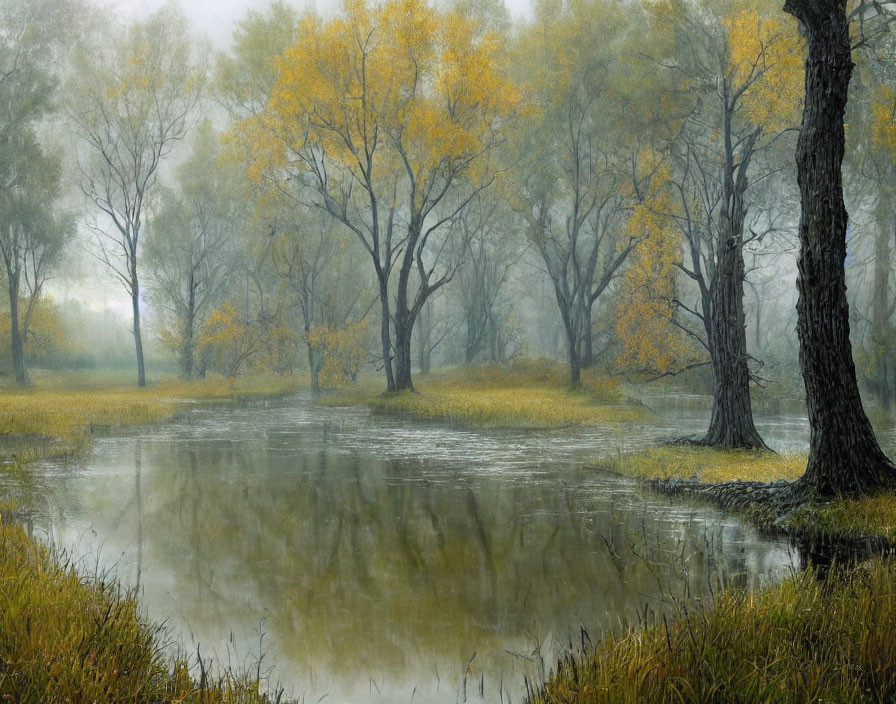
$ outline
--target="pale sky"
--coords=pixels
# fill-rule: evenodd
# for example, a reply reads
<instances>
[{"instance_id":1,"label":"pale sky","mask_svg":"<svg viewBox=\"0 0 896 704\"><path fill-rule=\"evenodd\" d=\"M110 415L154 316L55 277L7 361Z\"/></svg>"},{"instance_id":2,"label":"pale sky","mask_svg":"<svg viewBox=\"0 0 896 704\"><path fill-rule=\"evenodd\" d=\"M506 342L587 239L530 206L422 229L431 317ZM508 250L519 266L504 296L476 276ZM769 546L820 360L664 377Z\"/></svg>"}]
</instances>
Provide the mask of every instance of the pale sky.
<instances>
[{"instance_id":1,"label":"pale sky","mask_svg":"<svg viewBox=\"0 0 896 704\"><path fill-rule=\"evenodd\" d=\"M272 4L271 0L177 0L179 5L195 29L203 31L219 46L227 46L229 42L235 22L241 18L249 8L263 11ZM112 6L117 7L125 18L142 18L168 2L166 0L112 0ZM323 13L332 12L339 6L341 0L286 0L298 8L314 7ZM512 18L531 17L532 0L505 0Z\"/></svg>"}]
</instances>

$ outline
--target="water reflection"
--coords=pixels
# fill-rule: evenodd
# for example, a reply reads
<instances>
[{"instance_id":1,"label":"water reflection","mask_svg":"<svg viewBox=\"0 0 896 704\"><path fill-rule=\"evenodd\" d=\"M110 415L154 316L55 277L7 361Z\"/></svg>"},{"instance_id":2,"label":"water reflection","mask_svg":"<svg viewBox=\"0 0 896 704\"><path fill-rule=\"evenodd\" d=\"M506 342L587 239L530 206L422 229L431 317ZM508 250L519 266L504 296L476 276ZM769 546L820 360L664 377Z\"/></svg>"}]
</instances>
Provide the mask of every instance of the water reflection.
<instances>
[{"instance_id":1,"label":"water reflection","mask_svg":"<svg viewBox=\"0 0 896 704\"><path fill-rule=\"evenodd\" d=\"M138 436L101 439L85 465L74 472L46 464L46 501L34 506L39 525L59 542L116 567L124 580L139 581L150 616L168 621L187 645L252 662L263 630L268 660L283 683L310 702L328 693L328 701L520 701L523 678L541 678L564 648L580 641L582 627L593 635L645 613L666 610L674 599L704 597L729 581L748 588L781 575L795 560L784 543L764 539L721 513L639 493L633 482L581 469L581 462L601 452L614 452L704 424L698 413L622 431L621 426L553 434L492 433L484 435L400 424L357 409L321 409L302 398L276 406L194 412L180 423L149 429Z\"/></svg>"}]
</instances>

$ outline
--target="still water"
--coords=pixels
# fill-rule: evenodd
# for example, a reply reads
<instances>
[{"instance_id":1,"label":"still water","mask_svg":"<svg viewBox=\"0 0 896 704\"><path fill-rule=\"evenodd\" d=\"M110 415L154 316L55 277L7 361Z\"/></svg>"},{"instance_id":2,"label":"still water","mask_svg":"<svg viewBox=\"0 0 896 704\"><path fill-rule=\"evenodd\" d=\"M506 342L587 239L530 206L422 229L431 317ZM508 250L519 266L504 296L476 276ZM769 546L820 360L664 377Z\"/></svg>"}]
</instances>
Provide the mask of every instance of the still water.
<instances>
[{"instance_id":1,"label":"still water","mask_svg":"<svg viewBox=\"0 0 896 704\"><path fill-rule=\"evenodd\" d=\"M721 512L640 492L633 481L581 468L583 462L673 436L705 430L708 413L705 398L682 396L645 399L661 416L655 422L541 433L503 432L475 433L384 418L362 409L317 407L303 395L263 405L193 410L176 422L97 440L93 452L79 464L45 463L36 474L31 529L77 555L83 570L111 570L126 583L139 585L142 603L151 619L165 621L182 647L239 667L266 670L294 696L306 702L520 702L525 678L538 682L567 647L581 643L583 628L592 635L667 609L675 599L708 597L724 583L752 588L784 577L800 560L785 541L767 539ZM774 409L759 419L760 430L773 447L787 451L806 447L806 422L797 409Z\"/></svg>"}]
</instances>

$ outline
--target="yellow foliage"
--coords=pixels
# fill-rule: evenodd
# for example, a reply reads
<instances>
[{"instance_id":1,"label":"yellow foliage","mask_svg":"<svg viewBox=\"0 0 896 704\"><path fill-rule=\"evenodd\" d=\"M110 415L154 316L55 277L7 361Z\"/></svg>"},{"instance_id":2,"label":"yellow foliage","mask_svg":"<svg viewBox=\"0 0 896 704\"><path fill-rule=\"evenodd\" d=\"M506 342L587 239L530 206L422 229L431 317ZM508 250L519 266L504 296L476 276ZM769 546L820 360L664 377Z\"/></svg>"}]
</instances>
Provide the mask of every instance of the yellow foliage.
<instances>
[{"instance_id":1,"label":"yellow foliage","mask_svg":"<svg viewBox=\"0 0 896 704\"><path fill-rule=\"evenodd\" d=\"M755 7L734 13L724 21L729 37L730 64L729 77L733 83L733 91L745 88L742 103L745 115L751 123L769 132L776 132L795 123L798 119L800 102L803 90L803 51L797 30L784 24L792 20L772 18L762 15Z\"/></svg>"},{"instance_id":2,"label":"yellow foliage","mask_svg":"<svg viewBox=\"0 0 896 704\"><path fill-rule=\"evenodd\" d=\"M479 33L472 20L439 11L423 0L390 0L382 4L371 4L364 0L348 0L341 15L326 22L314 17L306 19L299 33L300 40L278 60L279 75L264 115L244 122L241 128L251 134L254 176L258 178L266 169L284 167L311 142L347 168L356 169L375 153L379 163L377 176L407 169L417 184L429 183L437 172L471 173L494 141L494 132L500 120L510 115L520 100L515 90L501 75L501 46L496 35ZM361 176L362 180L375 178L369 173Z\"/></svg>"},{"instance_id":3,"label":"yellow foliage","mask_svg":"<svg viewBox=\"0 0 896 704\"><path fill-rule=\"evenodd\" d=\"M320 371L320 383L325 387L337 388L356 384L358 376L368 357L365 345L366 321L348 323L342 327L322 325L313 325L308 334L308 341L317 354L323 359L323 365Z\"/></svg>"},{"instance_id":4,"label":"yellow foliage","mask_svg":"<svg viewBox=\"0 0 896 704\"><path fill-rule=\"evenodd\" d=\"M695 356L690 340L673 322L676 308L678 265L681 261L680 235L671 214L675 212L669 190L665 187L668 174L662 167L651 182L651 191L645 201L635 206L626 226L630 237L643 236L637 249L630 255L629 264L622 277L616 331L622 346L617 361L623 369L638 373L665 372L692 362Z\"/></svg>"}]
</instances>

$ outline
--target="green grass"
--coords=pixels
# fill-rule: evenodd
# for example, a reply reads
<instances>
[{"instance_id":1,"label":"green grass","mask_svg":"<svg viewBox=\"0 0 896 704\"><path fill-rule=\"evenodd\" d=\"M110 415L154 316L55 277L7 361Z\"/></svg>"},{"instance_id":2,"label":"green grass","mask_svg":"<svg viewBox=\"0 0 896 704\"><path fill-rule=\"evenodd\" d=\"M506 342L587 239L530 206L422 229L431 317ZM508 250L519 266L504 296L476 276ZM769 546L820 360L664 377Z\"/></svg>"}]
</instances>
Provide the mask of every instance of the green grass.
<instances>
[{"instance_id":1,"label":"green grass","mask_svg":"<svg viewBox=\"0 0 896 704\"><path fill-rule=\"evenodd\" d=\"M581 388L573 389L566 384L566 372L564 366L545 360L532 361L526 360L507 367L488 366L450 371L424 377L416 383L418 391L392 394L377 393L368 385L366 389L342 391L321 397L320 402L332 405L367 405L377 410L419 420L444 422L456 426L483 429L510 428L535 429L557 429L583 425L588 426L649 420L653 416L648 409L626 397L616 381L586 374Z\"/></svg>"},{"instance_id":2,"label":"green grass","mask_svg":"<svg viewBox=\"0 0 896 704\"><path fill-rule=\"evenodd\" d=\"M674 620L604 638L589 652L567 658L554 676L530 702L534 704L637 703L667 702L744 704L806 702L892 702L896 686L896 563L875 561L855 570L834 570L824 582L808 571L755 594L725 593L710 607L681 612Z\"/></svg>"},{"instance_id":3,"label":"green grass","mask_svg":"<svg viewBox=\"0 0 896 704\"><path fill-rule=\"evenodd\" d=\"M81 374L68 373L35 375L34 385L25 389L11 388L0 389L0 467L15 468L40 459L76 454L90 447L93 433L130 425L159 423L169 419L191 405L282 394L308 387L304 378L257 375L231 379L219 377L187 382L171 379L152 384L143 389L125 383L118 373L86 372Z\"/></svg>"},{"instance_id":4,"label":"green grass","mask_svg":"<svg viewBox=\"0 0 896 704\"><path fill-rule=\"evenodd\" d=\"M221 703L263 704L269 701L263 692L265 682L244 673L225 672L197 681L190 676L187 659L168 655L165 630L140 616L135 591L124 591L113 581L82 577L63 556L27 536L19 525L0 522L0 700L28 704L112 702L171 703Z\"/></svg>"}]
</instances>

